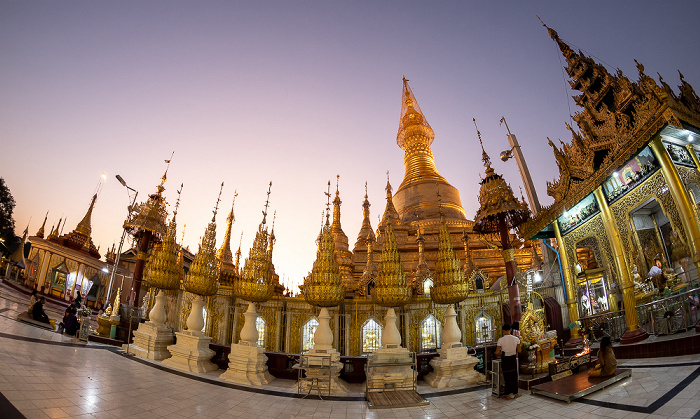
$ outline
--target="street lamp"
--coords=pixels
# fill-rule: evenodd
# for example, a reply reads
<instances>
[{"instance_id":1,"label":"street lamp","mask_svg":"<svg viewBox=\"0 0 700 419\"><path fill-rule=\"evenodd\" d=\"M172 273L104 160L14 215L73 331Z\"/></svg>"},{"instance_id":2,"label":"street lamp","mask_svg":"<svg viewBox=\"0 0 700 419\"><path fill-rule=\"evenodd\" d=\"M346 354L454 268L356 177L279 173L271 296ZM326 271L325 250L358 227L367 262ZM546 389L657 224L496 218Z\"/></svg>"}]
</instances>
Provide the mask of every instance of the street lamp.
<instances>
[{"instance_id":1,"label":"street lamp","mask_svg":"<svg viewBox=\"0 0 700 419\"><path fill-rule=\"evenodd\" d=\"M116 271L118 267L119 262L122 251L122 248L127 232L125 225L130 221L132 212L135 204L136 199L138 195L138 191L128 186L124 180L120 175L116 175L116 179L120 182L120 184L129 190L135 192L135 194L128 208L128 214L125 223L123 227L123 231L119 246L108 285L108 287L105 298L104 307L106 307L109 303L109 299Z\"/></svg>"}]
</instances>

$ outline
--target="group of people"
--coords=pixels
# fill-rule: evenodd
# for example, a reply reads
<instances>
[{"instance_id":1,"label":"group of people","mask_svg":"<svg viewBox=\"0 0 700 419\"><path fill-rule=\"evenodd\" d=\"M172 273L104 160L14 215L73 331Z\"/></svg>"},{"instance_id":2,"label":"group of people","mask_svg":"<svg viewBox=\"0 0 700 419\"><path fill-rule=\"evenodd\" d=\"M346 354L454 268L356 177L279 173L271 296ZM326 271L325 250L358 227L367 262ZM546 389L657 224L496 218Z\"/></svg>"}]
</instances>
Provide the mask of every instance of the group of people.
<instances>
[{"instance_id":1,"label":"group of people","mask_svg":"<svg viewBox=\"0 0 700 419\"><path fill-rule=\"evenodd\" d=\"M521 351L521 345L519 327L519 322L515 321L512 326L509 324L503 324L502 328L503 332L503 336L497 341L496 356L501 358L501 369L503 374L504 386L504 392L501 398L505 400L511 400L520 397L518 390L518 355ZM604 336L601 340L599 350L597 354L598 361L594 368L588 371L589 377L603 377L615 374L617 365L617 361L612 348L612 343L609 336Z\"/></svg>"},{"instance_id":2,"label":"group of people","mask_svg":"<svg viewBox=\"0 0 700 419\"><path fill-rule=\"evenodd\" d=\"M77 296L71 305L65 309L63 320L59 324L59 331L72 336L76 336L80 323L77 317L78 309L81 305L83 299L79 291ZM33 290L30 296L28 313L34 321L39 321L44 323L51 324L51 322L44 310L44 304L46 303L46 299L43 295L37 299L38 294L36 290Z\"/></svg>"}]
</instances>

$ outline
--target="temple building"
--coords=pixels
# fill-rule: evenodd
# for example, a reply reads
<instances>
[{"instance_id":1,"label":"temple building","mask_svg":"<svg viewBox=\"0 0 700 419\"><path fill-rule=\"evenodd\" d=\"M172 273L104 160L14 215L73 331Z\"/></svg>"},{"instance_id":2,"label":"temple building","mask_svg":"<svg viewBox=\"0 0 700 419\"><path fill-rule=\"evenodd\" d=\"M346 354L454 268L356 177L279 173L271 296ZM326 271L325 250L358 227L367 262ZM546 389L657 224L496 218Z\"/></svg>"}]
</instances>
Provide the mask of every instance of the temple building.
<instances>
[{"instance_id":1,"label":"temple building","mask_svg":"<svg viewBox=\"0 0 700 419\"><path fill-rule=\"evenodd\" d=\"M579 130L569 127L572 133L572 143L556 145L550 141L559 170L559 178L547 184L548 193L555 201L522 227L524 238L554 238L558 247L565 280L569 322L579 320L583 327L595 326L602 317L624 317L624 326L617 336L624 344L643 340L661 324L646 304L654 297L681 291L698 278L700 262L700 232L698 211L700 200L700 150L694 145L700 137L700 99L680 73L680 93L676 94L659 75L660 85L645 73L643 64L637 63L638 81L631 81L619 70L613 74L591 58L573 50L560 39L556 31L548 28L549 34L559 47L567 62L566 70L572 88L581 93L573 98L582 109L573 118ZM669 311L674 319L682 313Z\"/></svg>"},{"instance_id":2,"label":"temple building","mask_svg":"<svg viewBox=\"0 0 700 419\"><path fill-rule=\"evenodd\" d=\"M97 197L97 193L92 197L88 210L74 230L67 234L59 235L62 229L61 221L65 224L65 220L60 220L51 229L49 234L45 239L46 216L40 228L34 236L27 237L31 247L28 257L25 261L25 285L37 290L42 293L69 301L73 300L80 291L84 301L93 307L104 300L104 294L109 276L109 263L101 262L99 250L92 241L91 236L92 228L91 221L92 213Z\"/></svg>"}]
</instances>

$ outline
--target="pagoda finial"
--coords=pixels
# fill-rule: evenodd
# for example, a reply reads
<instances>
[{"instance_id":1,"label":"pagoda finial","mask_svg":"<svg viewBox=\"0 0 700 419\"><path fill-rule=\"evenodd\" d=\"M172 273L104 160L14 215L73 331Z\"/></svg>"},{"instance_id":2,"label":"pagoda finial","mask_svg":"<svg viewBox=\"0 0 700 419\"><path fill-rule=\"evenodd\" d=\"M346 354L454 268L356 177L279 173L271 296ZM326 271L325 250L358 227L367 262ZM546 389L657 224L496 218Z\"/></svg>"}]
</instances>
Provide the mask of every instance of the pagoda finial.
<instances>
[{"instance_id":1,"label":"pagoda finial","mask_svg":"<svg viewBox=\"0 0 700 419\"><path fill-rule=\"evenodd\" d=\"M39 230L37 231L36 236L42 238L44 237L45 231L45 226L47 219L49 211L46 212L45 218Z\"/></svg>"},{"instance_id":2,"label":"pagoda finial","mask_svg":"<svg viewBox=\"0 0 700 419\"><path fill-rule=\"evenodd\" d=\"M387 175L387 185L385 189L387 193L387 197L390 197L392 193L392 188L390 183L390 179L389 172L388 169L386 173Z\"/></svg>"},{"instance_id":3,"label":"pagoda finial","mask_svg":"<svg viewBox=\"0 0 700 419\"><path fill-rule=\"evenodd\" d=\"M265 205L265 209L263 211L263 217L262 224L266 224L266 218L269 205L269 198L271 193L271 189L272 183L270 180L267 193L267 197Z\"/></svg>"},{"instance_id":4,"label":"pagoda finial","mask_svg":"<svg viewBox=\"0 0 700 419\"><path fill-rule=\"evenodd\" d=\"M218 212L218 207L221 200L221 196L224 184L224 182L222 182L220 187L220 191L216 201L215 208L213 211L213 215L212 222L215 222L215 219Z\"/></svg>"},{"instance_id":5,"label":"pagoda finial","mask_svg":"<svg viewBox=\"0 0 700 419\"><path fill-rule=\"evenodd\" d=\"M482 161L484 162L484 166L487 167L487 170L490 169L491 163L490 158L486 152L485 151L483 144L482 137L477 125L475 118L473 118L473 122L475 126L477 134L482 150Z\"/></svg>"},{"instance_id":6,"label":"pagoda finial","mask_svg":"<svg viewBox=\"0 0 700 419\"><path fill-rule=\"evenodd\" d=\"M177 198L174 211L173 212L173 222L176 218L180 202L181 197L181 193L183 189L184 185L184 183L181 183L180 189L176 191L177 193Z\"/></svg>"},{"instance_id":7,"label":"pagoda finial","mask_svg":"<svg viewBox=\"0 0 700 419\"><path fill-rule=\"evenodd\" d=\"M235 220L234 214L234 210L235 200L237 196L237 192L235 190L232 206L229 214L227 218L227 225L226 230L222 244L218 251L216 255L218 259L228 262L233 262L233 257L231 251L230 241L231 235L232 225Z\"/></svg>"},{"instance_id":8,"label":"pagoda finial","mask_svg":"<svg viewBox=\"0 0 700 419\"><path fill-rule=\"evenodd\" d=\"M329 225L330 224L329 220L330 216L330 195L331 197L330 190L331 183L329 179L328 184L328 191L324 193L327 197L326 214L326 220L325 225Z\"/></svg>"},{"instance_id":9,"label":"pagoda finial","mask_svg":"<svg viewBox=\"0 0 700 419\"><path fill-rule=\"evenodd\" d=\"M82 236L89 237L91 233L91 216L97 196L97 194L94 194L91 201L89 208L87 212L81 221L76 228L74 232L81 234Z\"/></svg>"}]
</instances>

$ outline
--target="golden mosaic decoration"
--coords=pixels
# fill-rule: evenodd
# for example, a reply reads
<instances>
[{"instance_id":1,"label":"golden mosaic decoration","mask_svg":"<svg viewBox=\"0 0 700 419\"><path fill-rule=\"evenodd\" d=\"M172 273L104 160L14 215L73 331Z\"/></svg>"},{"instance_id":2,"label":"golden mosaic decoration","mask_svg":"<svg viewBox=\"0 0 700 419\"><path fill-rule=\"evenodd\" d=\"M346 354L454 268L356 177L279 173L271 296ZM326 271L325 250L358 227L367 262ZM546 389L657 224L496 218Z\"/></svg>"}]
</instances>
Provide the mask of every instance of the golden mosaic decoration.
<instances>
[{"instance_id":1,"label":"golden mosaic decoration","mask_svg":"<svg viewBox=\"0 0 700 419\"><path fill-rule=\"evenodd\" d=\"M199 250L195 256L190 268L188 275L184 278L184 289L191 293L203 296L207 296L214 295L220 286L218 281L220 270L220 263L216 256L216 226L215 219L218 209L219 198L217 203L212 220L209 224L202 239ZM223 181L220 187L223 188ZM221 194L220 190L219 199Z\"/></svg>"}]
</instances>

